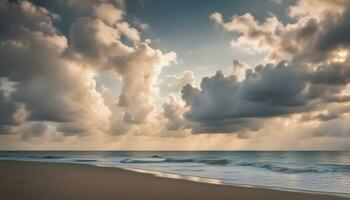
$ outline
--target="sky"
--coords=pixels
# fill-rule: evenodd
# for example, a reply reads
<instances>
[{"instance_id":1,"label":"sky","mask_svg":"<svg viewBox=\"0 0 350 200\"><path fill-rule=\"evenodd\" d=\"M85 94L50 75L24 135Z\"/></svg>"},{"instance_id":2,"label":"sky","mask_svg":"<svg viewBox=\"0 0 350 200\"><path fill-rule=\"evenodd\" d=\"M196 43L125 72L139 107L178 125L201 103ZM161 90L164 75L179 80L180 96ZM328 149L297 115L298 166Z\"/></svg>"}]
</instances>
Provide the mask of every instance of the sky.
<instances>
[{"instance_id":1,"label":"sky","mask_svg":"<svg viewBox=\"0 0 350 200\"><path fill-rule=\"evenodd\" d=\"M224 0L220 1L204 0L52 0L12 1L0 0L0 149L7 150L259 150L350 150L350 53L350 2L346 0L246 0Z\"/></svg>"}]
</instances>

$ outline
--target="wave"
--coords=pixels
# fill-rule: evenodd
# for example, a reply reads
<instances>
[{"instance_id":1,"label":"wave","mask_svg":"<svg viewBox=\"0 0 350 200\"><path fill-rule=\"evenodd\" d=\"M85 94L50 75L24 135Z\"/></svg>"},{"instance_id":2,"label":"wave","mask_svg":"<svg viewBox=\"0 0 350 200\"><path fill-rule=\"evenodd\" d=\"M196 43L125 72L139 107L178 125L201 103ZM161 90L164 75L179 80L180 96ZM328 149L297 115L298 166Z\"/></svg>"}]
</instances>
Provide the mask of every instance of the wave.
<instances>
[{"instance_id":1,"label":"wave","mask_svg":"<svg viewBox=\"0 0 350 200\"><path fill-rule=\"evenodd\" d=\"M178 158L180 159L174 158L165 158L158 156L157 157L153 156L150 158L139 158L129 159L131 158L124 159L119 162L124 163L194 163L192 162L204 163L210 165L225 165L230 163L230 161L226 159L215 159L201 160L197 160L190 158Z\"/></svg>"},{"instance_id":2,"label":"wave","mask_svg":"<svg viewBox=\"0 0 350 200\"><path fill-rule=\"evenodd\" d=\"M30 156L27 158L42 159L62 159L66 157L61 156L57 156L47 155L45 156Z\"/></svg>"},{"instance_id":3,"label":"wave","mask_svg":"<svg viewBox=\"0 0 350 200\"><path fill-rule=\"evenodd\" d=\"M96 162L99 160L93 159L78 159L73 161L77 162Z\"/></svg>"},{"instance_id":4,"label":"wave","mask_svg":"<svg viewBox=\"0 0 350 200\"><path fill-rule=\"evenodd\" d=\"M338 165L317 165L303 166L283 165L272 163L258 162L236 161L234 162L230 160L226 159L198 159L198 160L191 158L166 158L156 155L146 158L130 158L124 159L119 162L124 163L141 163L139 164L146 163L203 163L207 165L238 166L259 168L275 172L292 174L293 173L324 173L341 172L345 172L350 173L350 166Z\"/></svg>"},{"instance_id":5,"label":"wave","mask_svg":"<svg viewBox=\"0 0 350 200\"><path fill-rule=\"evenodd\" d=\"M268 163L244 162L246 161L238 161L233 163L234 166L247 166L261 168L266 169L270 171L285 173L320 173L341 172L350 172L350 167L348 166L337 166L337 167L325 165L321 166L320 165L316 166L295 167L289 166L279 166L274 164Z\"/></svg>"},{"instance_id":6,"label":"wave","mask_svg":"<svg viewBox=\"0 0 350 200\"><path fill-rule=\"evenodd\" d=\"M194 159L181 159L165 158L153 157L153 156L150 158L143 158L129 159L129 158L121 160L120 162L123 163L164 163L179 163L194 162Z\"/></svg>"},{"instance_id":7,"label":"wave","mask_svg":"<svg viewBox=\"0 0 350 200\"><path fill-rule=\"evenodd\" d=\"M66 157L61 156L44 156L41 158L48 159L62 159Z\"/></svg>"},{"instance_id":8,"label":"wave","mask_svg":"<svg viewBox=\"0 0 350 200\"><path fill-rule=\"evenodd\" d=\"M164 158L161 156L157 155L153 155L150 157L155 158Z\"/></svg>"},{"instance_id":9,"label":"wave","mask_svg":"<svg viewBox=\"0 0 350 200\"><path fill-rule=\"evenodd\" d=\"M124 159L119 162L122 163L160 163L165 161L165 159L161 158L142 158L132 159L126 158L128 159Z\"/></svg>"},{"instance_id":10,"label":"wave","mask_svg":"<svg viewBox=\"0 0 350 200\"><path fill-rule=\"evenodd\" d=\"M177 159L167 158L169 159L165 159L164 162L181 162L179 163L184 162L195 162L195 160L193 159L189 159L191 158L187 159L186 158L184 159Z\"/></svg>"},{"instance_id":11,"label":"wave","mask_svg":"<svg viewBox=\"0 0 350 200\"><path fill-rule=\"evenodd\" d=\"M203 162L209 165L226 165L231 163L229 160L225 159L210 159L208 160L200 160L200 162Z\"/></svg>"}]
</instances>

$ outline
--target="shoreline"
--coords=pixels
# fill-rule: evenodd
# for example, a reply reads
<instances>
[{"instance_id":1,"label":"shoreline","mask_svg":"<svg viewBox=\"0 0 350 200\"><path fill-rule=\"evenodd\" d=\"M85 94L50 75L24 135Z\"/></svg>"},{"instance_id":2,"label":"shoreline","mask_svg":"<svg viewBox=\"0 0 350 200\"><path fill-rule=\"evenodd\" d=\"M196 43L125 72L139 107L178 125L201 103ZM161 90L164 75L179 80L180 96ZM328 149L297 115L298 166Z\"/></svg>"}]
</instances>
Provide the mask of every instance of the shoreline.
<instances>
[{"instance_id":1,"label":"shoreline","mask_svg":"<svg viewBox=\"0 0 350 200\"><path fill-rule=\"evenodd\" d=\"M30 160L0 159L0 164L2 160L3 161L27 162L42 163L47 163L68 164L85 165L102 168L110 168L114 169L130 171L131 172L151 175L157 177L169 179L182 180L199 183L219 185L238 187L263 189L281 191L312 194L322 195L326 195L340 197L350 198L350 193L328 192L308 190L295 189L291 188L279 187L268 186L254 185L245 184L227 183L221 181L223 180L212 178L186 175L182 174L178 174L158 171L153 170L149 170L138 168L132 168L116 166L108 166L104 165L92 164L88 162L59 162L47 160L44 161L40 160L36 161ZM231 179L226 179L229 180Z\"/></svg>"},{"instance_id":2,"label":"shoreline","mask_svg":"<svg viewBox=\"0 0 350 200\"><path fill-rule=\"evenodd\" d=\"M336 193L324 193L304 191L299 191L260 187L239 185L214 184L184 179L173 179L170 177L161 177L146 173L137 172L122 168L114 167L98 166L85 163L62 163L46 162L24 161L0 160L0 175L5 178L0 179L0 199L9 199L6 193L18 190L23 194L31 198L14 198L14 193L10 195L11 199L42 199L38 193L36 186L41 188L50 186L47 194L52 200L52 195L59 196L66 195L75 197L69 199L99 199L94 195L106 193L112 193L115 195L122 195L131 196L122 199L139 199L144 196L150 196L144 199L169 199L169 195L173 195L175 199L194 199L199 196L203 199L226 199L233 196L237 199L260 199L264 200L291 199L309 200L313 199L322 200L333 200L350 199L348 195L344 195ZM88 181L98 179L99 184L106 186L106 188L101 188L97 191L80 194L79 191L86 191L83 189L93 187L94 183L88 184ZM68 186L71 182L78 183L73 185L78 189L73 193ZM29 183L28 187L18 188L20 182ZM67 184L67 188L62 188L57 191L57 185L61 187ZM110 189L114 186L119 186L120 190ZM44 182L38 182L37 178L43 179L46 178ZM12 184L8 183L15 179L19 179ZM133 194L135 190L139 191L139 194ZM138 182L143 183L140 187ZM146 191L143 187L148 187ZM68 189L68 192L63 192ZM48 183L44 184L46 180Z\"/></svg>"},{"instance_id":3,"label":"shoreline","mask_svg":"<svg viewBox=\"0 0 350 200\"><path fill-rule=\"evenodd\" d=\"M270 190L283 191L301 193L315 194L322 195L336 196L348 198L350 199L350 194L346 193L326 192L319 191L305 190L287 188L279 187L265 186L253 185L243 184L225 183L218 179L203 177L195 176L191 176L180 174L176 174L168 173L157 171L147 170L135 168L128 168L116 167L115 168L119 169L126 170L138 173L150 174L156 177L166 178L178 180L183 180L200 183L219 185L238 187L251 188L265 189ZM105 166L93 165L91 166L104 167L105 167L109 168L109 166ZM173 176L178 176L179 178L175 177ZM114 167L110 167L110 168L114 168ZM220 183L216 182L220 181Z\"/></svg>"}]
</instances>

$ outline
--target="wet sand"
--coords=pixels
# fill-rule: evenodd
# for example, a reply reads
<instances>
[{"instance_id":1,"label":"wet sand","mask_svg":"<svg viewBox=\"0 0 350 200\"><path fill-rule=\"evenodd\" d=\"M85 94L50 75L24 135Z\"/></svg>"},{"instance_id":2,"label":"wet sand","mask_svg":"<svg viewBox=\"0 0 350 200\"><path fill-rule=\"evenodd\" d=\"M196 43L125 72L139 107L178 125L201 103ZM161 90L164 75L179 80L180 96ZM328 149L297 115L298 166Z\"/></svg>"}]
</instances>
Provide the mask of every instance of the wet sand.
<instances>
[{"instance_id":1,"label":"wet sand","mask_svg":"<svg viewBox=\"0 0 350 200\"><path fill-rule=\"evenodd\" d=\"M224 200L314 200L344 200L349 198L329 195L284 191L260 188L253 188L234 186L216 185L212 184L200 183L183 180L155 177L149 174L143 174L116 168L99 167L80 164L65 164L12 161L0 161L0 199L3 200L137 200Z\"/></svg>"}]
</instances>

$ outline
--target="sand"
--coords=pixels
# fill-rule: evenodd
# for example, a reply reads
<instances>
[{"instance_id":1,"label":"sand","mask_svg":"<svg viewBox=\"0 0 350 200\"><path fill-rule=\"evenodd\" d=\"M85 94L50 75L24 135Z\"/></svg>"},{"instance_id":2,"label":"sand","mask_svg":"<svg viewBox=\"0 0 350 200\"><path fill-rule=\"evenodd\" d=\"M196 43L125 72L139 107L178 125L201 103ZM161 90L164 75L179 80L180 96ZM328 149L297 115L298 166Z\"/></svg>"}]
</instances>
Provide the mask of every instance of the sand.
<instances>
[{"instance_id":1,"label":"sand","mask_svg":"<svg viewBox=\"0 0 350 200\"><path fill-rule=\"evenodd\" d=\"M257 188L251 188L235 186L216 185L183 180L155 177L151 175L138 173L116 168L110 168L91 166L80 164L65 164L11 161L0 161L0 199L3 200L133 200L137 199L152 200L219 200L227 199L236 200L333 200L350 199L345 197L306 193Z\"/></svg>"}]
</instances>

